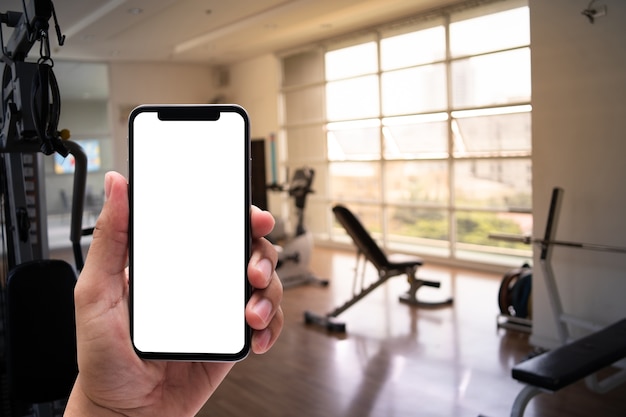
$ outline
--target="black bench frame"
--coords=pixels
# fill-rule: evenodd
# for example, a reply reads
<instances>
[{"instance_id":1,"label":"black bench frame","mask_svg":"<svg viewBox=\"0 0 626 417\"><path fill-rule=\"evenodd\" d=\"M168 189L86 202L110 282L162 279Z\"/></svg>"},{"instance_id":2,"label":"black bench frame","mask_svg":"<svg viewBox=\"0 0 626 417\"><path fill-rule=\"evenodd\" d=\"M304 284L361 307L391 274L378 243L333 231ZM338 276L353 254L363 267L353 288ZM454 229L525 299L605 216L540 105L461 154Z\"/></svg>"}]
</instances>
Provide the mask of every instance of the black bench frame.
<instances>
[{"instance_id":1,"label":"black bench frame","mask_svg":"<svg viewBox=\"0 0 626 417\"><path fill-rule=\"evenodd\" d=\"M555 392L571 384L584 378L590 390L601 393L606 392L624 382L626 371L618 372L599 381L596 375L597 371L601 370L626 357L626 319L623 319L601 330L555 349L536 356L515 366L512 370L512 377L517 380L528 385L516 397L511 413L511 417L521 417L529 401L535 396L543 392Z\"/></svg>"},{"instance_id":2,"label":"black bench frame","mask_svg":"<svg viewBox=\"0 0 626 417\"><path fill-rule=\"evenodd\" d=\"M325 315L319 315L308 311L304 313L305 323L319 325L333 332L345 332L345 323L334 321L336 317L355 304L392 277L400 275L406 275L410 286L409 290L399 297L399 301L410 305L422 307L437 307L448 306L453 303L453 298L448 298L441 301L429 302L418 300L417 291L423 286L439 288L441 283L434 281L430 281L417 278L417 270L423 264L422 259L416 256L397 254L386 255L362 224L356 215L343 205L337 205L332 209L336 218L352 239L357 249L357 255L352 298ZM366 286L364 277L365 265L369 261L377 269L379 278L368 286ZM359 270L361 270L361 275L359 280Z\"/></svg>"}]
</instances>

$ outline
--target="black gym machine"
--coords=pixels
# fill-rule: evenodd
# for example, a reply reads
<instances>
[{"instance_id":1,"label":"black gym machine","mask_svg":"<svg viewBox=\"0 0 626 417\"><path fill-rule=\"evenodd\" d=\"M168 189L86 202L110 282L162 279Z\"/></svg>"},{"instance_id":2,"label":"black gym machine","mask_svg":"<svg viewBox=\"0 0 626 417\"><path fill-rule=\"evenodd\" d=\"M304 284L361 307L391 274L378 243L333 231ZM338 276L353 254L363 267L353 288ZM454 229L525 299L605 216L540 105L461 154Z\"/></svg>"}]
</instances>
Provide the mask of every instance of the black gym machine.
<instances>
[{"instance_id":1,"label":"black gym machine","mask_svg":"<svg viewBox=\"0 0 626 417\"><path fill-rule=\"evenodd\" d=\"M6 43L0 30L0 56L2 79L1 88L2 104L0 116L0 189L2 245L0 281L0 416L13 417L31 416L50 417L62 414L77 373L73 290L76 282L76 272L83 268L81 237L92 233L92 229L82 230L87 170L87 157L80 146L68 140L70 132L58 130L61 105L60 93L53 69L54 63L50 55L49 20L54 20L57 41L60 47L64 43L52 0L23 0L23 10L0 13L0 24L14 29ZM75 163L70 237L76 263L75 268L64 261L49 259L45 189L44 157L57 153L63 156L74 155ZM26 61L29 51L39 42L39 58L35 61Z\"/></svg>"},{"instance_id":2,"label":"black gym machine","mask_svg":"<svg viewBox=\"0 0 626 417\"><path fill-rule=\"evenodd\" d=\"M312 188L315 172L311 167L301 167L295 171L288 184L281 184L273 183L268 185L267 189L276 192L285 192L293 199L297 222L293 236L287 236L282 219L277 219L275 230L267 238L274 243L278 253L278 262L276 270L284 288L290 288L295 286L311 284L327 286L330 281L317 277L310 269L310 263L314 245L312 233L306 229L304 222L306 202L309 194L314 193ZM287 170L287 179L290 174Z\"/></svg>"}]
</instances>

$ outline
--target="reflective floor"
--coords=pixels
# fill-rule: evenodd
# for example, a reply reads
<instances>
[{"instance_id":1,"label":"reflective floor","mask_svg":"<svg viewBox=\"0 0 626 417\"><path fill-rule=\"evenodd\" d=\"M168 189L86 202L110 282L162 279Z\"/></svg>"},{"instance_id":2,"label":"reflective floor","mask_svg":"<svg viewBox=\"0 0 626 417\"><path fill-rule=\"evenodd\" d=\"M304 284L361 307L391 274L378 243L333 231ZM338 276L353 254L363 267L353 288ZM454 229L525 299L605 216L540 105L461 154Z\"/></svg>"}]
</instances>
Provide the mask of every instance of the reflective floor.
<instances>
[{"instance_id":1,"label":"reflective floor","mask_svg":"<svg viewBox=\"0 0 626 417\"><path fill-rule=\"evenodd\" d=\"M339 336L303 324L303 312L308 309L323 314L350 297L355 260L354 253L317 249L314 258L313 269L319 276L331 279L329 287L302 286L286 290L283 305L287 323L277 344L267 355L250 357L238 364L198 416L303 416L388 417L395 416L500 417L509 415L512 402L522 386L510 377L510 367L531 352L526 334L496 328L497 298L500 277L492 274L426 265L418 273L422 278L442 281L441 289L421 288L418 293L422 299L434 300L454 296L454 306L438 309L419 309L399 303L397 297L407 290L407 283L401 276L392 279L339 317L346 323L347 334ZM626 387L606 396L590 394L580 383L553 395L545 394L535 398L528 406L525 416L626 416ZM366 275L370 279L376 276L374 269L368 269Z\"/></svg>"}]
</instances>

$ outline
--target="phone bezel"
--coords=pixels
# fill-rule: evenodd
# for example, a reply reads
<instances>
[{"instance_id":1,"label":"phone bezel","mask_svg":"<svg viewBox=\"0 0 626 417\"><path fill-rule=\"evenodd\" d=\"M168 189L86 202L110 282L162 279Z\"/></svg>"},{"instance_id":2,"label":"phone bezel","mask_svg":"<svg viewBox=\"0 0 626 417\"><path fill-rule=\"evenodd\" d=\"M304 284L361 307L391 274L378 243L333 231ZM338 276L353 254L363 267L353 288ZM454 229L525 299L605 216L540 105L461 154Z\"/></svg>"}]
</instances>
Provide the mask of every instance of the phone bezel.
<instances>
[{"instance_id":1,"label":"phone bezel","mask_svg":"<svg viewBox=\"0 0 626 417\"><path fill-rule=\"evenodd\" d=\"M232 353L198 352L148 352L140 350L135 346L134 339L133 301L135 293L133 282L133 247L134 241L133 220L134 212L133 207L134 185L133 181L134 171L134 152L133 148L134 138L134 120L139 114L147 112L158 112L160 120L206 120L217 121L223 112L234 112L240 114L244 121L244 132L245 150L242 163L245 170L245 202L247 215L241 220L245 222L245 253L241 255L245 264L244 271L246 271L251 252L250 216L249 215L251 203L250 130L249 116L243 107L236 105L215 105L211 104L203 105L171 105L141 105L132 110L129 116L128 129L129 210L129 304L131 340L135 351L140 358L156 360L195 361L240 361L248 355L251 347L252 330L245 320L243 328L244 336L244 345L241 351ZM246 274L244 273L245 289L243 310L251 295L252 291Z\"/></svg>"}]
</instances>

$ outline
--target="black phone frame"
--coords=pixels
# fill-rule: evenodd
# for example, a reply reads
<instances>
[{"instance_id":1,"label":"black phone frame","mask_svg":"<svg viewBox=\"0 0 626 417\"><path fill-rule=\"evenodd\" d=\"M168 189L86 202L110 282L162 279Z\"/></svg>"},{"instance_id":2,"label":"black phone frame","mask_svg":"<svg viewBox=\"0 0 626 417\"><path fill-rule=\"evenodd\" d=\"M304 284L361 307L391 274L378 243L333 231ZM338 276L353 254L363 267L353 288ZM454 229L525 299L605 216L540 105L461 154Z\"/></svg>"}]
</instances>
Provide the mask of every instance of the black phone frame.
<instances>
[{"instance_id":1,"label":"black phone frame","mask_svg":"<svg viewBox=\"0 0 626 417\"><path fill-rule=\"evenodd\" d=\"M164 104L162 105L141 105L134 108L129 115L128 126L128 161L129 231L129 308L131 341L136 354L143 359L154 360L200 362L230 362L241 361L247 357L251 349L252 329L244 319L244 345L241 351L233 353L193 352L150 352L142 351L135 346L134 339L133 300L134 296L133 275L133 244L134 240L133 225L133 197L134 193L133 178L133 162L134 154L133 145L134 135L133 122L139 114L147 112L157 112L160 120L202 120L217 121L223 112L234 112L240 114L244 120L245 130L245 144L244 167L246 171L245 178L245 204L248 208L247 214L244 218L246 235L244 260L246 267L251 256L252 238L250 219L251 197L251 156L250 121L247 111L241 106L233 104L206 104L202 105L194 104ZM246 273L244 277L245 283L244 310L252 293L252 289Z\"/></svg>"}]
</instances>

